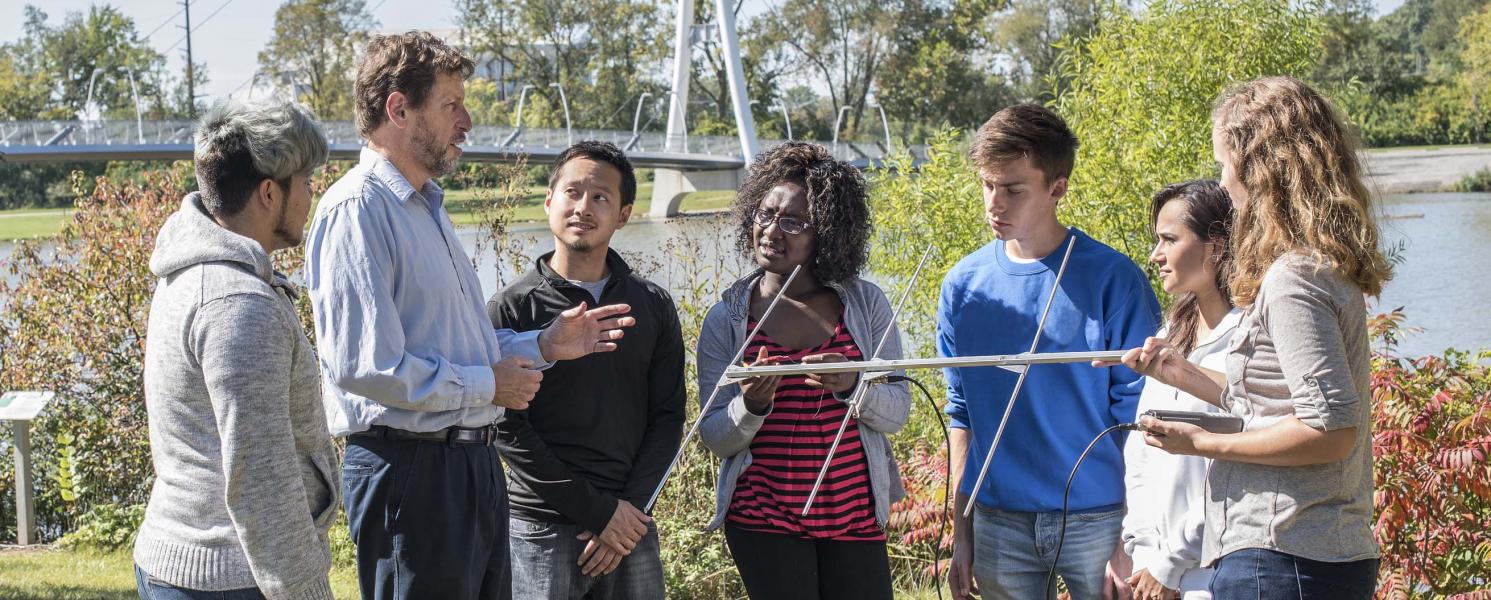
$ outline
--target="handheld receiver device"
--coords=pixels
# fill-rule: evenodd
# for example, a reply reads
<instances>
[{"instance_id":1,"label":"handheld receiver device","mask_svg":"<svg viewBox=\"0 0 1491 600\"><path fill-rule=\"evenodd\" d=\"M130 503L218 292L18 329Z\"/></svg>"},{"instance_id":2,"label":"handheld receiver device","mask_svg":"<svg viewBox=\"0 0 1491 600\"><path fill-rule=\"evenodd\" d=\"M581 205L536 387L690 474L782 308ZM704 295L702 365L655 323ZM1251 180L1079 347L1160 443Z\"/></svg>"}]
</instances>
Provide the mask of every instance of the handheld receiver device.
<instances>
[{"instance_id":1,"label":"handheld receiver device","mask_svg":"<svg viewBox=\"0 0 1491 600\"><path fill-rule=\"evenodd\" d=\"M1232 415L1204 412L1178 411L1167 410L1147 410L1140 416L1148 416L1160 420L1166 421L1188 423L1196 425L1209 432L1225 434L1240 433L1243 429L1243 419Z\"/></svg>"}]
</instances>

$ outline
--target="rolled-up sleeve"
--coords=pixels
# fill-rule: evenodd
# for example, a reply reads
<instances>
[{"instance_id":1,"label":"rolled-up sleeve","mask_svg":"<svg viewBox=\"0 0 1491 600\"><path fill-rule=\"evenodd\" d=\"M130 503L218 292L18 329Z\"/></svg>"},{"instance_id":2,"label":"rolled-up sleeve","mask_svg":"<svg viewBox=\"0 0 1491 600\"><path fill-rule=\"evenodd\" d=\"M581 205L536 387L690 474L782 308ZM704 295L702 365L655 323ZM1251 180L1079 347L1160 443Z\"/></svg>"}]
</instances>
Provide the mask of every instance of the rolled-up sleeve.
<instances>
[{"instance_id":1,"label":"rolled-up sleeve","mask_svg":"<svg viewBox=\"0 0 1491 600\"><path fill-rule=\"evenodd\" d=\"M307 238L307 280L313 303L318 346L325 375L332 384L345 391L391 407L420 411L448 411L490 404L497 386L489 364L459 365L441 356L422 356L409 352L398 308L393 297L395 282L390 228L381 210L370 210L355 198L327 208L313 224ZM532 352L537 355L535 341Z\"/></svg>"},{"instance_id":2,"label":"rolled-up sleeve","mask_svg":"<svg viewBox=\"0 0 1491 600\"><path fill-rule=\"evenodd\" d=\"M1349 366L1340 317L1341 303L1307 269L1297 268L1275 269L1265 280L1263 288L1265 324L1277 352L1281 369L1290 391L1296 417L1309 426L1326 431L1359 426L1362 406Z\"/></svg>"}]
</instances>

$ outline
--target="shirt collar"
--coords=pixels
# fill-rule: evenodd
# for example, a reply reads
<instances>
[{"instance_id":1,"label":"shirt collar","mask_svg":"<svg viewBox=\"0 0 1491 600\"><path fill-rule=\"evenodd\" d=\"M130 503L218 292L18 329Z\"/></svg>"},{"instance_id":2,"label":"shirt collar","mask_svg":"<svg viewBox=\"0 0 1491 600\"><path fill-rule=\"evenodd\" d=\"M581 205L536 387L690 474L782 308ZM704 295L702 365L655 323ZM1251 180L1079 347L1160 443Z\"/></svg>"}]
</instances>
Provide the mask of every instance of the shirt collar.
<instances>
[{"instance_id":1,"label":"shirt collar","mask_svg":"<svg viewBox=\"0 0 1491 600\"><path fill-rule=\"evenodd\" d=\"M387 158L371 148L365 146L360 150L359 159L359 164L368 167L372 173L392 191L401 201L406 202L417 193L421 195L434 207L440 206L443 202L443 190L432 178L425 185L422 190L416 190L398 169Z\"/></svg>"},{"instance_id":2,"label":"shirt collar","mask_svg":"<svg viewBox=\"0 0 1491 600\"><path fill-rule=\"evenodd\" d=\"M1238 327L1242 312L1239 308L1232 308L1224 317L1218 325L1209 332L1205 339L1196 344L1197 348L1210 345L1214 343L1224 335L1234 330Z\"/></svg>"}]
</instances>

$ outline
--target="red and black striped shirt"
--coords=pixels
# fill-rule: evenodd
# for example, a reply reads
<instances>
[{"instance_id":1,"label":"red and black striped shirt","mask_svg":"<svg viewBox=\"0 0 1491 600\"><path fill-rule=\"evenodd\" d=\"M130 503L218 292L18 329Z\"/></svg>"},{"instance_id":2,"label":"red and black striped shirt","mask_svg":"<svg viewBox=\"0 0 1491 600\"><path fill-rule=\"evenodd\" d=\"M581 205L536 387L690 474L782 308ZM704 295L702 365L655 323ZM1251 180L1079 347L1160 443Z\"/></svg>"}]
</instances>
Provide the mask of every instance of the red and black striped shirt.
<instances>
[{"instance_id":1,"label":"red and black striped shirt","mask_svg":"<svg viewBox=\"0 0 1491 600\"><path fill-rule=\"evenodd\" d=\"M738 479L727 517L729 524L750 531L793 535L804 538L855 541L884 541L885 534L876 521L869 472L856 421L851 419L809 516L803 517L801 512L848 406L828 391L807 386L803 376L783 377L776 389L773 407L749 446L753 460ZM806 355L837 352L854 361L863 357L841 319L830 339L817 348L793 349L776 344L763 330L750 340L745 356L757 356L763 346L769 355L787 362L799 362ZM755 327L754 319L748 325L748 330Z\"/></svg>"}]
</instances>

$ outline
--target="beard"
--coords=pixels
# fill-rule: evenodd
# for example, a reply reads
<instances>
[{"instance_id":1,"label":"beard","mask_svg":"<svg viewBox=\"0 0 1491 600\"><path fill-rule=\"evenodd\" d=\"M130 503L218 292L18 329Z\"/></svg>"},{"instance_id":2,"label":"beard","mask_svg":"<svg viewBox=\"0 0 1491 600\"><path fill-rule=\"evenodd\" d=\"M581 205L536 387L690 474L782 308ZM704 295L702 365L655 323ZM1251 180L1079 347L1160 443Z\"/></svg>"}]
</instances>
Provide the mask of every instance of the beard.
<instances>
[{"instance_id":1,"label":"beard","mask_svg":"<svg viewBox=\"0 0 1491 600\"><path fill-rule=\"evenodd\" d=\"M412 148L419 163L434 176L442 176L448 174L454 170L458 159L448 155L446 148L448 144L436 139L436 135L429 128L422 117L418 116L414 119L414 126ZM449 143L457 143L464 135L458 134Z\"/></svg>"},{"instance_id":2,"label":"beard","mask_svg":"<svg viewBox=\"0 0 1491 600\"><path fill-rule=\"evenodd\" d=\"M281 204L278 218L272 232L275 237L285 244L286 247L294 247L299 245L303 242L304 236L304 230L294 230L290 225L288 218L288 213L289 199L288 194Z\"/></svg>"},{"instance_id":3,"label":"beard","mask_svg":"<svg viewBox=\"0 0 1491 600\"><path fill-rule=\"evenodd\" d=\"M572 252L582 254L591 252L594 248L594 245L590 242L584 239L574 239L576 240L564 242L565 247Z\"/></svg>"}]
</instances>

